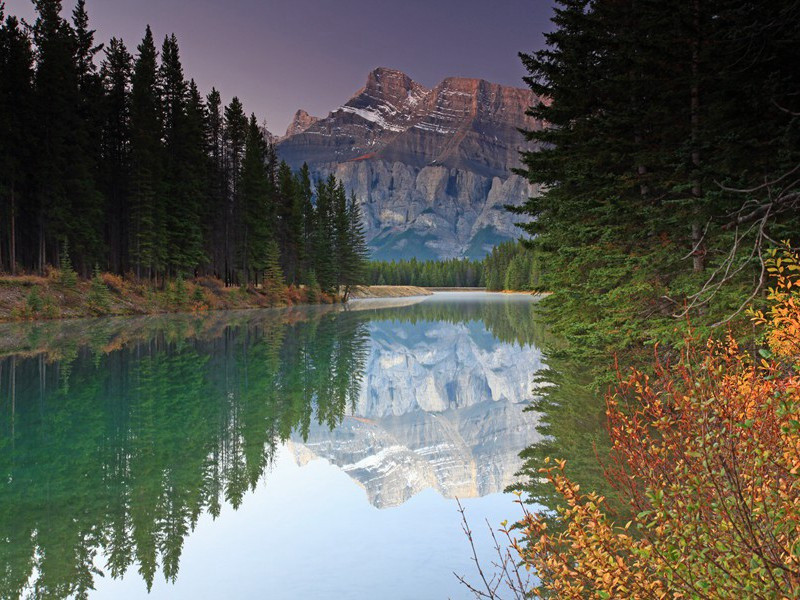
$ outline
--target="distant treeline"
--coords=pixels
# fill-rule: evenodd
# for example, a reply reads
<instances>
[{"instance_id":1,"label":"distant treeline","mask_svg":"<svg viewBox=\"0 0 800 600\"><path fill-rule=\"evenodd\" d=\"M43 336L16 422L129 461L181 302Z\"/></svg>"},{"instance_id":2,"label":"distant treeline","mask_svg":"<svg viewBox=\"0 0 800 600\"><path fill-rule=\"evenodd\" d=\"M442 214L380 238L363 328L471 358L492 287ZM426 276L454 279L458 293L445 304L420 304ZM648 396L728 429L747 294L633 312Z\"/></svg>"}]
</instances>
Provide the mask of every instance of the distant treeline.
<instances>
[{"instance_id":1,"label":"distant treeline","mask_svg":"<svg viewBox=\"0 0 800 600\"><path fill-rule=\"evenodd\" d=\"M85 277L95 268L161 282L179 275L215 275L230 285L258 282L266 276L331 289L361 280L366 249L358 204L334 178L314 185L306 168L296 174L277 158L254 114L248 118L239 99L234 97L226 107L216 88L206 96L184 75L176 35L166 36L159 54L150 27L132 55L122 40L113 37L107 46L96 43L83 0L78 0L69 20L62 18L60 0L36 0L36 18L31 25L4 14L4 4L0 1L0 272L45 271L48 265L62 264L67 251L77 271Z\"/></svg>"},{"instance_id":2,"label":"distant treeline","mask_svg":"<svg viewBox=\"0 0 800 600\"><path fill-rule=\"evenodd\" d=\"M373 285L410 285L430 287L482 287L482 262L465 259L452 259L440 261L432 260L420 261L413 258L409 260L391 261L374 261L369 263L367 280Z\"/></svg>"},{"instance_id":3,"label":"distant treeline","mask_svg":"<svg viewBox=\"0 0 800 600\"><path fill-rule=\"evenodd\" d=\"M503 243L494 248L490 254L483 261L483 271L485 286L488 290L513 290L517 291L538 289L540 276L540 263L535 252L519 241Z\"/></svg>"},{"instance_id":4,"label":"distant treeline","mask_svg":"<svg viewBox=\"0 0 800 600\"><path fill-rule=\"evenodd\" d=\"M482 261L463 259L434 260L420 261L415 259L396 261L374 261L369 263L367 281L372 285L413 285L427 287L485 287L491 291L508 290L533 290L538 288L540 274L539 263L534 252L519 241L508 241L499 245Z\"/></svg>"}]
</instances>

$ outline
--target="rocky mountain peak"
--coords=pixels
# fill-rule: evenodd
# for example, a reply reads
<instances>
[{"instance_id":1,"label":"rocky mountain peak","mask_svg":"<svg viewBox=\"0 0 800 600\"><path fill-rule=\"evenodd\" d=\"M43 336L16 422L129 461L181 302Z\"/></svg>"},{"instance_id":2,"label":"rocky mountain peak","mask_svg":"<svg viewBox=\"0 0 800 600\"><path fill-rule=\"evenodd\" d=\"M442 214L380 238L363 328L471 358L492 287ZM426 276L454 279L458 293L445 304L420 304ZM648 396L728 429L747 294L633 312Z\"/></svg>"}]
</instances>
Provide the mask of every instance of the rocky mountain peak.
<instances>
[{"instance_id":1,"label":"rocky mountain peak","mask_svg":"<svg viewBox=\"0 0 800 600\"><path fill-rule=\"evenodd\" d=\"M423 88L407 75L401 71L384 67L379 67L368 73L367 82L363 90L377 96L394 97L401 97L414 88Z\"/></svg>"},{"instance_id":2,"label":"rocky mountain peak","mask_svg":"<svg viewBox=\"0 0 800 600\"><path fill-rule=\"evenodd\" d=\"M319 121L319 117L310 116L304 109L299 109L295 114L293 119L286 131L284 139L304 132L315 123Z\"/></svg>"},{"instance_id":3,"label":"rocky mountain peak","mask_svg":"<svg viewBox=\"0 0 800 600\"><path fill-rule=\"evenodd\" d=\"M307 162L314 176L324 177L334 172L363 202L368 238L378 258L416 257L421 258L464 256L481 257L498 241L519 236L512 217L502 206L521 203L537 191L511 170L520 165L519 154L526 142L518 129L538 129L544 126L527 115L527 109L541 101L531 90L499 85L478 78L450 77L429 90L401 71L380 67L368 74L366 85L338 109L299 132L282 139L277 152L295 169Z\"/></svg>"}]
</instances>

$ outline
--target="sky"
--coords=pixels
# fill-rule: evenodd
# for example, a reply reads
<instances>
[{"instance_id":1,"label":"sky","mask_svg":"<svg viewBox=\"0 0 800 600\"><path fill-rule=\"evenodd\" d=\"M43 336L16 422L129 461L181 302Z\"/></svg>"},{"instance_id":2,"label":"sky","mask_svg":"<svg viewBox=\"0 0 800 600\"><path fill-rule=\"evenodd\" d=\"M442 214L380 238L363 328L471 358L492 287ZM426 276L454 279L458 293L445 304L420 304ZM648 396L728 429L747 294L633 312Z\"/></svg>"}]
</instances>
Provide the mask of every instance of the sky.
<instances>
[{"instance_id":1,"label":"sky","mask_svg":"<svg viewBox=\"0 0 800 600\"><path fill-rule=\"evenodd\" d=\"M379 66L398 69L429 88L448 76L478 77L502 84L522 87L523 69L516 53L541 49L552 11L552 0L86 0L92 27L97 30L97 40L105 42L113 36L121 37L133 54L149 23L158 42L173 31L178 37L186 77L195 79L203 93L215 86L226 101L235 95L274 133L283 133L297 109L302 108L316 116L324 116L348 100L365 83L368 72ZM6 0L6 12L32 21L34 14L31 0ZM74 0L64 0L65 15L72 11Z\"/></svg>"}]
</instances>

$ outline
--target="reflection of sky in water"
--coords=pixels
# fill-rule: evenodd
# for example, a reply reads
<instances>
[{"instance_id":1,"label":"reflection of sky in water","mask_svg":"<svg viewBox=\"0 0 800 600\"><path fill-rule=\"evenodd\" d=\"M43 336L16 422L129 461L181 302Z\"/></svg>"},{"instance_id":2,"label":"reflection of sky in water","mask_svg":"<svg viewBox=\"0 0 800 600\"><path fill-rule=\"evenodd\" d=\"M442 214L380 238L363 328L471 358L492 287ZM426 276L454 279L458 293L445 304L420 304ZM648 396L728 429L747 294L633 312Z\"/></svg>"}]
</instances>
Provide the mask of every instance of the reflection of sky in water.
<instances>
[{"instance_id":1,"label":"reflection of sky in water","mask_svg":"<svg viewBox=\"0 0 800 600\"><path fill-rule=\"evenodd\" d=\"M362 489L339 469L320 459L299 468L286 451L282 451L265 483L245 499L238 512L226 505L216 522L207 515L202 516L195 531L187 539L176 584L165 583L162 577L157 577L151 598L181 598L355 599L409 600L470 597L453 576L453 572L472 575L474 570L454 502L428 489L397 508L378 510L370 505ZM464 501L479 546L491 560L485 519L494 525L517 514L518 509L506 495L498 494ZM134 571L121 580L98 579L96 598L109 599L143 598L144 584Z\"/></svg>"}]
</instances>

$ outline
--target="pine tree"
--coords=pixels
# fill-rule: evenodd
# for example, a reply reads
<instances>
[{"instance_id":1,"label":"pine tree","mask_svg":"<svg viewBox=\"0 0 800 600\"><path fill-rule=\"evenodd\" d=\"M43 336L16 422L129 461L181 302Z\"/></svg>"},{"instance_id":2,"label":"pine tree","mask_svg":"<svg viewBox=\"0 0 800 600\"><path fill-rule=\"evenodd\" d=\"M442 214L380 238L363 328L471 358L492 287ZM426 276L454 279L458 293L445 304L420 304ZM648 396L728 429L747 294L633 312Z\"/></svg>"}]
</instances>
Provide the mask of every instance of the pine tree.
<instances>
[{"instance_id":1,"label":"pine tree","mask_svg":"<svg viewBox=\"0 0 800 600\"><path fill-rule=\"evenodd\" d=\"M613 344L613 339L652 338L645 325L628 315L646 313L672 331L669 319L710 277L701 271L714 269L712 288L748 286L760 278L747 264L766 240L753 228L732 234L731 215L743 214L743 206L755 202L751 196L726 192L723 187L752 188L788 173L798 162L796 111L797 75L786 49L800 34L788 24L800 14L796 2L778 1L767 13L749 5L721 0L674 5L653 0L614 2L560 1L553 20L555 27L547 36L548 49L521 58L530 75L525 79L535 93L549 100L532 108L531 115L552 126L526 135L538 148L524 155L525 172L531 181L545 186L546 191L526 204L521 211L534 218L525 228L536 237L535 245L548 256L543 285L557 293L550 299L561 331L573 330L575 347L589 348ZM730 297L697 296L697 312L704 322L728 316ZM800 222L786 204L772 216L771 232L796 230Z\"/></svg>"},{"instance_id":2,"label":"pine tree","mask_svg":"<svg viewBox=\"0 0 800 600\"><path fill-rule=\"evenodd\" d=\"M106 245L109 250L109 262L112 272L125 272L129 266L129 203L131 158L130 83L132 68L132 58L123 42L116 38L112 38L106 50L101 72L105 96L103 115L104 119L101 137L101 151L102 155L101 170L102 189L106 200L106 226L105 231Z\"/></svg>"},{"instance_id":3,"label":"pine tree","mask_svg":"<svg viewBox=\"0 0 800 600\"><path fill-rule=\"evenodd\" d=\"M334 292L337 284L336 247L335 199L337 183L335 176L330 175L326 181L318 181L316 187L316 200L314 238L313 261L314 268L318 282L323 292Z\"/></svg>"},{"instance_id":4,"label":"pine tree","mask_svg":"<svg viewBox=\"0 0 800 600\"><path fill-rule=\"evenodd\" d=\"M32 116L31 111L33 68L33 54L29 37L15 17L10 15L3 21L3 6L0 2L0 224L0 270L6 269L15 275L18 258L17 254L18 222L20 211L19 199L26 173L26 165L30 163L32 147L28 139Z\"/></svg>"},{"instance_id":5,"label":"pine tree","mask_svg":"<svg viewBox=\"0 0 800 600\"><path fill-rule=\"evenodd\" d=\"M58 242L74 232L76 215L72 210L75 188L70 184L77 183L86 174L82 153L84 147L83 126L81 122L78 74L75 58L76 49L74 33L69 25L60 15L62 6L59 0L35 0L37 17L31 29L36 52L33 107L36 117L32 122L32 135L35 140L36 151L32 155L34 177L33 208L35 212L37 269L41 272L49 261L58 256Z\"/></svg>"},{"instance_id":6,"label":"pine tree","mask_svg":"<svg viewBox=\"0 0 800 600\"><path fill-rule=\"evenodd\" d=\"M248 125L248 121L244 113L243 107L239 99L234 97L224 111L225 169L226 174L224 243L225 253L224 268L226 284L231 285L238 280L235 276L236 264L236 242L242 229L243 216L240 210L240 189L242 162L244 155Z\"/></svg>"},{"instance_id":7,"label":"pine tree","mask_svg":"<svg viewBox=\"0 0 800 600\"><path fill-rule=\"evenodd\" d=\"M166 221L166 265L170 274L190 273L204 260L202 226L202 191L204 171L204 119L202 102L196 89L191 93L189 84L185 79L176 35L166 36L163 43L159 71L159 82L162 104L162 120L165 162L163 200L170 208L163 211Z\"/></svg>"},{"instance_id":8,"label":"pine tree","mask_svg":"<svg viewBox=\"0 0 800 600\"><path fill-rule=\"evenodd\" d=\"M239 237L238 254L245 284L249 284L252 274L257 283L259 273L268 267L268 255L275 240L273 226L275 215L267 173L266 160L266 146L255 116L251 115L247 131L241 179L240 208L241 228Z\"/></svg>"},{"instance_id":9,"label":"pine tree","mask_svg":"<svg viewBox=\"0 0 800 600\"><path fill-rule=\"evenodd\" d=\"M207 229L206 252L211 261L212 272L218 276L224 276L225 270L226 247L229 224L229 218L226 201L227 197L227 179L225 155L224 124L224 118L220 93L213 87L211 92L207 95L205 104L207 118L206 145L208 149L209 159L206 181L207 195L207 203L206 212L210 221Z\"/></svg>"},{"instance_id":10,"label":"pine tree","mask_svg":"<svg viewBox=\"0 0 800 600\"><path fill-rule=\"evenodd\" d=\"M343 299L347 301L351 288L356 285L363 284L366 279L367 262L369 257L369 252L366 241L363 219L359 203L354 194L351 193L345 210L347 222L346 246L340 254L341 268L341 283L344 287Z\"/></svg>"},{"instance_id":11,"label":"pine tree","mask_svg":"<svg viewBox=\"0 0 800 600\"><path fill-rule=\"evenodd\" d=\"M297 283L303 232L302 213L302 195L295 190L295 178L287 162L281 161L277 170L276 211L277 232L276 238L282 250L281 264L289 282Z\"/></svg>"},{"instance_id":12,"label":"pine tree","mask_svg":"<svg viewBox=\"0 0 800 600\"><path fill-rule=\"evenodd\" d=\"M313 190L308 166L305 162L300 170L296 175L294 187L296 197L296 202L299 206L302 217L302 227L301 250L299 256L301 262L300 269L300 277L302 282L306 276L313 268L313 264L316 222L315 209L313 203Z\"/></svg>"},{"instance_id":13,"label":"pine tree","mask_svg":"<svg viewBox=\"0 0 800 600\"><path fill-rule=\"evenodd\" d=\"M265 266L265 290L274 298L279 298L285 288L285 283L282 270L280 264L280 251L276 240L271 240L267 246Z\"/></svg>"},{"instance_id":14,"label":"pine tree","mask_svg":"<svg viewBox=\"0 0 800 600\"><path fill-rule=\"evenodd\" d=\"M163 189L162 180L163 153L161 145L160 101L157 83L157 53L151 29L148 25L144 38L139 46L132 77L131 108L131 159L132 163L131 192L131 224L130 231L131 255L139 277L155 278L164 260L165 220L162 198Z\"/></svg>"},{"instance_id":15,"label":"pine tree","mask_svg":"<svg viewBox=\"0 0 800 600\"><path fill-rule=\"evenodd\" d=\"M102 233L105 213L104 200L100 187L101 146L96 141L100 139L103 123L103 93L102 82L95 63L95 57L103 49L103 45L94 43L95 31L89 28L89 19L84 0L78 0L72 13L73 61L77 81L76 130L72 132L74 143L71 153L71 160L67 182L71 203L70 211L74 218L68 234L73 244L73 251L78 258L79 271L85 276L90 275L91 265L104 258L105 252Z\"/></svg>"}]
</instances>

